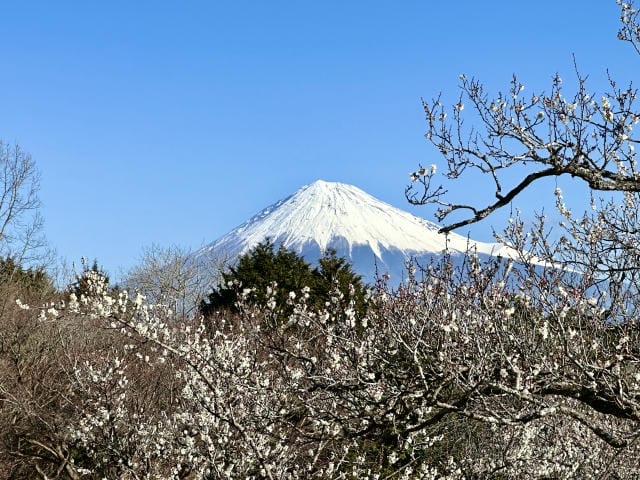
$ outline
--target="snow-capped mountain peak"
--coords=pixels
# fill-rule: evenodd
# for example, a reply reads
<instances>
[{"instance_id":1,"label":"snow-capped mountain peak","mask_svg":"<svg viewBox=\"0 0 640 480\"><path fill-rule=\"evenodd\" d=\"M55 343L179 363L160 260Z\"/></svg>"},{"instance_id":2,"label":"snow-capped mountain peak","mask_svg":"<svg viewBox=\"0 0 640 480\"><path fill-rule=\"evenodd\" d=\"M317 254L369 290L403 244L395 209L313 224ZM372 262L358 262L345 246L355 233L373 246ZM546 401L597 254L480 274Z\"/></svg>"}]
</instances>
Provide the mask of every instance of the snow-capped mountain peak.
<instances>
[{"instance_id":1,"label":"snow-capped mountain peak","mask_svg":"<svg viewBox=\"0 0 640 480\"><path fill-rule=\"evenodd\" d=\"M329 248L335 248L339 255L349 258L357 271L367 277L377 269L398 271L403 269L405 261L413 257L440 254L446 249L453 253L464 252L474 246L480 254L497 255L507 253L504 247L498 244L471 241L465 237L452 233L446 235L438 233L438 226L377 199L358 188L348 184L319 180L305 186L289 197L266 208L241 225L203 249L207 252L219 252L230 258L245 253L267 238L304 256L308 261L313 262Z\"/></svg>"}]
</instances>

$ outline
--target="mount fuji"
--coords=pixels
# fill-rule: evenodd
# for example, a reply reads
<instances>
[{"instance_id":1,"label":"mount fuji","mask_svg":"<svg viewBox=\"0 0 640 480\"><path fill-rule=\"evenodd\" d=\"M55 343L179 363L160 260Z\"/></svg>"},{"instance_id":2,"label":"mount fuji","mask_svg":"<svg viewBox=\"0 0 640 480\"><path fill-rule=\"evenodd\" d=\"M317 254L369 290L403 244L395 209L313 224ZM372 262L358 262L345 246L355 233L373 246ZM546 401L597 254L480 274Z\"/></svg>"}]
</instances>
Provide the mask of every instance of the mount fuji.
<instances>
[{"instance_id":1,"label":"mount fuji","mask_svg":"<svg viewBox=\"0 0 640 480\"><path fill-rule=\"evenodd\" d=\"M346 258L353 264L353 269L367 281L372 281L376 275L390 274L391 282L397 284L406 274L406 262L410 260L424 261L442 254L446 250L452 254L462 254L473 248L481 255L513 257L515 253L505 245L474 241L455 233L441 234L437 225L381 201L352 185L318 180L311 184L304 186L292 195L264 209L244 223L200 250L197 255L212 255L232 259L249 251L265 239L270 238L276 246L280 245L301 255L312 264L329 248L335 249L338 255Z\"/></svg>"}]
</instances>

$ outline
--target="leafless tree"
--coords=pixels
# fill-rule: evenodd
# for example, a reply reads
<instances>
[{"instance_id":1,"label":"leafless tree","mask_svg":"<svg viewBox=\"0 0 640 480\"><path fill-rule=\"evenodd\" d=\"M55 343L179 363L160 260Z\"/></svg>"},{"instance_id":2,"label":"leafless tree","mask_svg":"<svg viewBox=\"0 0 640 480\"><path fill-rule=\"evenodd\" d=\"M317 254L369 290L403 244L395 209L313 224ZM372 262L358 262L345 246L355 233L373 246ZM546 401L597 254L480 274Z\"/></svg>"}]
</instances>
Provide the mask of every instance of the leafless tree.
<instances>
[{"instance_id":1,"label":"leafless tree","mask_svg":"<svg viewBox=\"0 0 640 480\"><path fill-rule=\"evenodd\" d=\"M125 288L132 292L138 292L145 296L148 302L169 306L175 312L179 318L185 319L197 313L200 303L216 283L225 265L225 259L206 255L197 256L185 249L177 246L162 247L155 244L144 249L138 265L134 266L125 276L122 283Z\"/></svg>"},{"instance_id":2,"label":"leafless tree","mask_svg":"<svg viewBox=\"0 0 640 480\"><path fill-rule=\"evenodd\" d=\"M21 263L37 260L42 252L38 250L44 245L42 233L42 219L39 213L40 201L38 197L39 187L39 174L31 155L25 152L17 145L12 146L0 141L0 255L13 258Z\"/></svg>"}]
</instances>

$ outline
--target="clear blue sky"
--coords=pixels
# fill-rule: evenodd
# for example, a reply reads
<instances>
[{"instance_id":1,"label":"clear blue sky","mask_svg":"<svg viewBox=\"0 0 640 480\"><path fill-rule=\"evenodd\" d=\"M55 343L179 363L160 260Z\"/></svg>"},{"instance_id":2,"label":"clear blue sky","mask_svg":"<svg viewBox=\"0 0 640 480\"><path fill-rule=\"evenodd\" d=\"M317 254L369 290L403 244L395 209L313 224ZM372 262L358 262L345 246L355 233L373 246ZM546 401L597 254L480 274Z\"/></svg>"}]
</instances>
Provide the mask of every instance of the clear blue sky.
<instances>
[{"instance_id":1,"label":"clear blue sky","mask_svg":"<svg viewBox=\"0 0 640 480\"><path fill-rule=\"evenodd\" d=\"M606 68L623 81L637 77L639 62L628 46L617 41L618 10L614 0L543 0L534 2L420 1L179 1L39 2L25 0L3 2L0 23L0 138L30 152L41 170L43 211L47 236L62 258L77 262L80 256L95 258L114 275L135 263L145 245L153 243L197 247L218 238L257 211L318 178L355 184L378 198L408 210L403 194L409 173L420 163L440 163L437 153L424 140L425 125L420 100L441 93L452 103L457 102L458 75L477 76L493 91L505 87L516 71L530 90L548 89L554 71L572 82L572 53L584 73L589 73L594 93L605 88ZM490 240L491 222L471 228L473 238ZM532 195L519 203L526 211L541 205ZM432 209L409 209L432 220ZM473 195L475 185L460 185L466 195Z\"/></svg>"}]
</instances>

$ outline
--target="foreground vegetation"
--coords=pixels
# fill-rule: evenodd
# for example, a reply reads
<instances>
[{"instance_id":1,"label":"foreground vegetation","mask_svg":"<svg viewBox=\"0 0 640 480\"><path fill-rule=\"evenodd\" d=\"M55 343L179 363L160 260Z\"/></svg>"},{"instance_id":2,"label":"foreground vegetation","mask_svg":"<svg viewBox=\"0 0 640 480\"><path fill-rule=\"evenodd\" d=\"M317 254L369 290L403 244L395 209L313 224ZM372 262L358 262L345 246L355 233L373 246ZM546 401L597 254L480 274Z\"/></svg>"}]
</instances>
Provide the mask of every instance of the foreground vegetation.
<instances>
[{"instance_id":1,"label":"foreground vegetation","mask_svg":"<svg viewBox=\"0 0 640 480\"><path fill-rule=\"evenodd\" d=\"M413 280L393 292L380 283L370 292L365 315L357 314L355 298L336 289L324 307L311 306L307 287L280 303L276 285L270 285L266 306L244 301L250 292L242 290L235 311L225 309L207 316L181 320L171 310L109 287L106 277L95 269L87 269L75 286L41 308L28 307L21 301L8 305L3 318L1 351L2 391L0 463L7 478L463 478L633 478L637 477L640 382L638 342L640 332L635 321L609 322L610 310L624 308L592 290L597 284L586 276L535 267L528 269L502 259L483 264L471 254L460 268L446 259L423 270L424 281Z\"/></svg>"}]
</instances>

